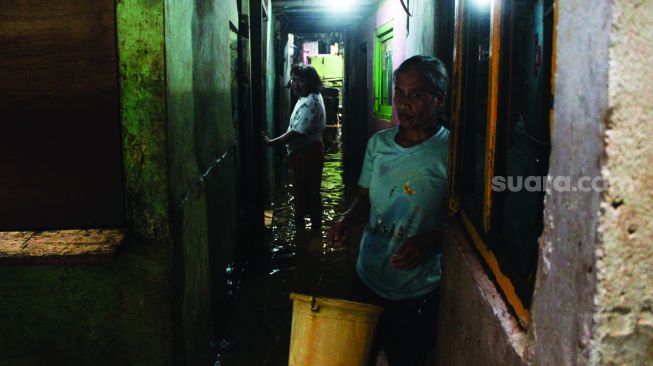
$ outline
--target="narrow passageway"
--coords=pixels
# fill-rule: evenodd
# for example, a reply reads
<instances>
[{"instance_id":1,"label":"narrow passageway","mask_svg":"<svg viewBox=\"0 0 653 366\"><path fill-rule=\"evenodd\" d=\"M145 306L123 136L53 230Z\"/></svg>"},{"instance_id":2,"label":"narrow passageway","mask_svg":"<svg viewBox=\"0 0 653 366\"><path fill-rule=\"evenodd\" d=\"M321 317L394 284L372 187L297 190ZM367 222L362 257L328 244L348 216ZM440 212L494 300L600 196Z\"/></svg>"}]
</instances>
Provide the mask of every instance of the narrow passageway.
<instances>
[{"instance_id":1,"label":"narrow passageway","mask_svg":"<svg viewBox=\"0 0 653 366\"><path fill-rule=\"evenodd\" d=\"M653 71L644 60L653 59L653 1L573 0L160 0L142 1L0 0L0 112L3 122L0 147L0 365L195 365L232 366L288 365L293 293L379 304L384 310L373 335L362 337L338 324L333 335L306 330L304 353L293 366L339 365L362 354L350 338L373 340L371 356L379 364L433 366L504 365L653 365L653 177L648 162L653 160ZM348 249L331 250L325 243L329 228L355 196L359 199L337 230L351 229ZM320 133L303 114L316 116L327 153L322 177L318 179ZM294 209L321 219L298 234ZM292 71L310 66L319 75L319 83ZM305 145L280 138L291 131L306 136ZM293 158L299 184L292 186L288 150ZM319 184L324 211L316 209ZM306 314L328 307L316 302Z\"/></svg>"},{"instance_id":2,"label":"narrow passageway","mask_svg":"<svg viewBox=\"0 0 653 366\"><path fill-rule=\"evenodd\" d=\"M280 188L271 206L272 220L266 241L269 254L267 268L252 269L243 275L230 319L228 339L231 343L218 355L216 365L226 366L239 365L287 365L289 348L292 305L289 296L291 292L348 299L351 278L357 249L355 245L347 249L333 250L325 245L326 232L337 215L344 210L349 201L348 188L342 183L342 153L338 133L331 133L332 138L325 136L325 163L322 178L321 193L324 206L321 236L311 235L309 230L305 233L298 233L293 222L294 215L291 178L288 164L284 164L284 173L280 179ZM352 237L352 243L357 240L358 233Z\"/></svg>"}]
</instances>

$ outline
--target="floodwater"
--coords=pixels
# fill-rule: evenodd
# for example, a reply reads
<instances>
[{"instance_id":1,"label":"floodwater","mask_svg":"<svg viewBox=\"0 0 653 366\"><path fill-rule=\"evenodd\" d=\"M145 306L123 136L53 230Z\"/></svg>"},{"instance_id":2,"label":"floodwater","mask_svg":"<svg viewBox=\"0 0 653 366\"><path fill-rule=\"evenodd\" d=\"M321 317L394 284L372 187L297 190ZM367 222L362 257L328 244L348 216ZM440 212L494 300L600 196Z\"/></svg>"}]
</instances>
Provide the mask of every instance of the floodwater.
<instances>
[{"instance_id":1,"label":"floodwater","mask_svg":"<svg viewBox=\"0 0 653 366\"><path fill-rule=\"evenodd\" d=\"M335 218L345 210L349 201L342 179L342 156L337 134L336 138L325 146L325 160L321 190L323 205L322 234L310 236L310 222L305 233L296 233L293 221L293 201L290 171L286 168L281 187L272 204L273 215L269 235L266 241L270 256L268 269L235 285L238 291L227 334L217 342L218 353L214 366L287 365L289 348L292 308L289 296L291 292L348 299L354 263L357 253L354 243L352 248L333 250L326 245L326 232ZM353 233L351 242L356 243L359 234Z\"/></svg>"},{"instance_id":2,"label":"floodwater","mask_svg":"<svg viewBox=\"0 0 653 366\"><path fill-rule=\"evenodd\" d=\"M273 263L281 264L285 258L296 255L298 251L306 250L307 240L309 245L316 245L315 237L308 238L312 223L306 217L307 229L305 233L297 233L293 218L294 216L292 188L292 183L290 177L290 172L287 168L282 187L279 191L278 196L272 204L273 218L271 228L271 239L268 243L272 254ZM326 256L329 251L324 240L327 231L334 219L346 209L344 193L345 189L342 179L342 155L338 141L326 146L324 168L322 176L321 195L323 204L322 225L322 255ZM273 271L281 270L278 266L273 267ZM311 250L319 249L312 246Z\"/></svg>"}]
</instances>

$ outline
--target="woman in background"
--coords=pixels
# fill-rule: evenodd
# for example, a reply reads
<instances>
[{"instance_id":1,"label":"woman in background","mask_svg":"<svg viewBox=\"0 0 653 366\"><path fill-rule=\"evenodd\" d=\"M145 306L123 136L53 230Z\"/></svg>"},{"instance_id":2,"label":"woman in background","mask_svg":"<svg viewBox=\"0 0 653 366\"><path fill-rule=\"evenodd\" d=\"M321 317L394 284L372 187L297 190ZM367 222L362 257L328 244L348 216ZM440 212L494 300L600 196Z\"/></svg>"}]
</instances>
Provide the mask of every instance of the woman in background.
<instances>
[{"instance_id":1,"label":"woman in background","mask_svg":"<svg viewBox=\"0 0 653 366\"><path fill-rule=\"evenodd\" d=\"M290 117L288 129L283 135L271 139L262 131L263 142L268 146L286 144L293 171L293 186L296 228L300 231L305 229L304 216L309 215L311 222L311 231L316 234L321 233L322 204L320 195L321 179L324 161L324 147L322 141L322 134L324 130L326 116L324 103L320 91L322 83L317 71L311 65L303 64L296 64L291 69L291 87L294 94L299 98Z\"/></svg>"}]
</instances>

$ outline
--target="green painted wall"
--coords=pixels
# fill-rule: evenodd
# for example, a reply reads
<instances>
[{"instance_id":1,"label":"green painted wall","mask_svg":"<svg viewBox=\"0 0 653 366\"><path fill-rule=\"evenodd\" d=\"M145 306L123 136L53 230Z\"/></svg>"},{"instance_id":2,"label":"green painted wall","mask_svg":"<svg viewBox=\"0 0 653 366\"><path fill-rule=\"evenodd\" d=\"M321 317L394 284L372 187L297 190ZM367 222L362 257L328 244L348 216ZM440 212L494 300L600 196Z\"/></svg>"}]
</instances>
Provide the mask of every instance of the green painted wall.
<instances>
[{"instance_id":1,"label":"green painted wall","mask_svg":"<svg viewBox=\"0 0 653 366\"><path fill-rule=\"evenodd\" d=\"M166 239L169 235L167 220L167 183L165 125L165 69L163 27L164 18L162 1L151 1L144 3L132 0L125 0L117 2L117 21L120 85L120 99L123 130L123 143L128 209L128 220L131 229L139 232L143 237L154 240Z\"/></svg>"},{"instance_id":2,"label":"green painted wall","mask_svg":"<svg viewBox=\"0 0 653 366\"><path fill-rule=\"evenodd\" d=\"M117 9L120 97L123 132L124 165L128 226L127 238L112 263L71 266L0 267L0 365L33 365L72 364L113 365L119 364L142 365L163 365L172 363L172 318L170 277L172 244L168 227L168 198L166 144L165 136L163 6L162 1L117 1Z\"/></svg>"},{"instance_id":3,"label":"green painted wall","mask_svg":"<svg viewBox=\"0 0 653 366\"><path fill-rule=\"evenodd\" d=\"M0 312L0 365L114 365L119 364L142 365L164 365L170 362L172 341L171 336L170 298L168 290L168 252L161 249L161 243L149 243L131 237L124 244L121 252L114 263L106 265L89 265L69 267L0 267Z\"/></svg>"},{"instance_id":4,"label":"green painted wall","mask_svg":"<svg viewBox=\"0 0 653 366\"><path fill-rule=\"evenodd\" d=\"M344 64L343 57L339 55L319 55L315 56L309 56L310 63L316 70L322 79L341 79L343 76L343 66Z\"/></svg>"}]
</instances>

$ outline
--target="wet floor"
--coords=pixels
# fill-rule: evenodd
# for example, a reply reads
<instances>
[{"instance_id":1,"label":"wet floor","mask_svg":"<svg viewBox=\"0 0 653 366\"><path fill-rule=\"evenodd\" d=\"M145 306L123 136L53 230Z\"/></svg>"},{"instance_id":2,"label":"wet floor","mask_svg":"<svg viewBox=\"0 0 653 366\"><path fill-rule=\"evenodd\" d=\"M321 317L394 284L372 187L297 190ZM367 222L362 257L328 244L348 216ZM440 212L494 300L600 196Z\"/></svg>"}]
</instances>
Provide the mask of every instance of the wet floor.
<instances>
[{"instance_id":1,"label":"wet floor","mask_svg":"<svg viewBox=\"0 0 653 366\"><path fill-rule=\"evenodd\" d=\"M235 297L235 305L229 320L228 344L225 350L220 351L214 366L287 365L289 348L292 307L288 296L291 292L348 299L356 254L356 244L350 249L331 250L325 243L326 232L337 215L343 212L350 201L342 181L342 157L339 145L337 141L327 145L322 183L322 200L324 206L321 235L310 236L311 223L307 221L307 232L297 233L293 221L293 202L290 171L285 167L282 187L272 205L272 221L266 242L269 253L269 267L257 275L242 280L238 287L238 293ZM351 240L354 244L361 233L354 233Z\"/></svg>"}]
</instances>

